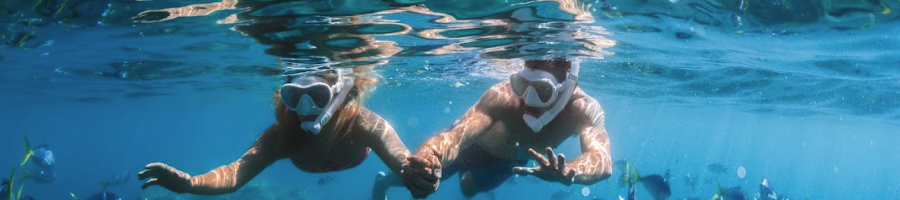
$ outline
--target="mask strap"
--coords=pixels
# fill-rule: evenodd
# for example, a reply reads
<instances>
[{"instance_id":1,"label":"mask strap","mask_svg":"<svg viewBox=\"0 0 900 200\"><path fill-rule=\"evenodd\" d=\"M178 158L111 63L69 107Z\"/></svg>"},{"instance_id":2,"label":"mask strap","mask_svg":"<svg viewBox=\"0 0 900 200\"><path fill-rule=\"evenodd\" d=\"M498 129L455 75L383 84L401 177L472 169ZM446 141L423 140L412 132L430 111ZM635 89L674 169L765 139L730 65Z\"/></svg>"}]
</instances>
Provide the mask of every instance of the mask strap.
<instances>
[{"instance_id":1,"label":"mask strap","mask_svg":"<svg viewBox=\"0 0 900 200\"><path fill-rule=\"evenodd\" d=\"M336 110L342 105L348 95L351 88L354 84L354 80L351 78L342 78L341 87L340 92L336 98L331 101L325 111L318 116L316 120L312 121L302 122L300 127L316 136L320 132L322 128L331 118Z\"/></svg>"}]
</instances>

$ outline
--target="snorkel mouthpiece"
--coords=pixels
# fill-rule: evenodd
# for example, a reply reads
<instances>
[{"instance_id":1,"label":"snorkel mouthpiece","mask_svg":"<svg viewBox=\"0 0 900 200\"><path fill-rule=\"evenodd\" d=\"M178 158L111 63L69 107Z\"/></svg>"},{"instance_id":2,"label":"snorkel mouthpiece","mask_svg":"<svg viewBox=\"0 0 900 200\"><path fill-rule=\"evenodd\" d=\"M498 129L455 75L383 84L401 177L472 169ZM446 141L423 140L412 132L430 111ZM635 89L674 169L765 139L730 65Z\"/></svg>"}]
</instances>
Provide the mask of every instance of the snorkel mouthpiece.
<instances>
[{"instance_id":1,"label":"snorkel mouthpiece","mask_svg":"<svg viewBox=\"0 0 900 200\"><path fill-rule=\"evenodd\" d=\"M316 122L310 121L306 121L308 122L303 122L301 123L301 127L302 129L311 133L314 135L316 135L320 132L322 128L322 124Z\"/></svg>"},{"instance_id":2,"label":"snorkel mouthpiece","mask_svg":"<svg viewBox=\"0 0 900 200\"><path fill-rule=\"evenodd\" d=\"M340 91L335 99L329 103L326 107L325 111L320 114L314 121L309 121L301 122L301 128L315 135L319 134L324 125L328 123L332 117L334 113L343 103L346 99L352 86L354 85L354 79L347 77L342 79L340 85L335 85L335 87L340 87Z\"/></svg>"}]
</instances>

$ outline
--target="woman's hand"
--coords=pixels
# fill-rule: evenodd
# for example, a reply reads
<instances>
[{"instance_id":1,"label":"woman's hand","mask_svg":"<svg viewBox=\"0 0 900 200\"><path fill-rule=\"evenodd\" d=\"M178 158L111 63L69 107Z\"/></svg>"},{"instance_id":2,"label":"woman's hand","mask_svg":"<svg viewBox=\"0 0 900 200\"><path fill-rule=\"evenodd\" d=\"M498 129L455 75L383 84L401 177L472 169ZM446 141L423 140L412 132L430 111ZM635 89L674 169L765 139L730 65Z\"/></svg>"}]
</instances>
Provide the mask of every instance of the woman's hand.
<instances>
[{"instance_id":1,"label":"woman's hand","mask_svg":"<svg viewBox=\"0 0 900 200\"><path fill-rule=\"evenodd\" d=\"M161 186L171 191L178 193L184 193L189 191L192 186L190 179L190 175L166 164L165 163L154 163L148 164L143 171L139 172L138 177L141 180L148 178L151 178L141 187L144 189L150 186L157 185Z\"/></svg>"},{"instance_id":2,"label":"woman's hand","mask_svg":"<svg viewBox=\"0 0 900 200\"><path fill-rule=\"evenodd\" d=\"M532 156L540 165L532 168L526 167L514 167L513 172L520 175L532 175L544 180L554 182L560 182L567 186L573 184L576 171L566 168L566 163L565 156L562 154L555 155L553 150L549 147L546 148L547 157L529 148L529 152Z\"/></svg>"},{"instance_id":3,"label":"woman's hand","mask_svg":"<svg viewBox=\"0 0 900 200\"><path fill-rule=\"evenodd\" d=\"M432 151L432 154L426 155L412 155L408 157L406 162L403 163L401 173L401 177L403 178L403 182L412 194L415 199L424 198L437 190L442 175L441 156L437 151Z\"/></svg>"}]
</instances>

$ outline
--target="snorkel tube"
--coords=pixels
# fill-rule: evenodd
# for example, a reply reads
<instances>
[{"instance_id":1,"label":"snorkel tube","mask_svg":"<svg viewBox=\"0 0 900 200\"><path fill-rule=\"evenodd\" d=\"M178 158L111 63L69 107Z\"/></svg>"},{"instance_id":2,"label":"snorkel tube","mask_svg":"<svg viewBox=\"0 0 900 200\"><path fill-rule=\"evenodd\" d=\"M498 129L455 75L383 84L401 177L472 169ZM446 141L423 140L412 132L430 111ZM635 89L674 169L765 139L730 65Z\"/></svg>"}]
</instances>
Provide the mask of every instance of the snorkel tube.
<instances>
[{"instance_id":1,"label":"snorkel tube","mask_svg":"<svg viewBox=\"0 0 900 200\"><path fill-rule=\"evenodd\" d=\"M558 115L565 107L568 103L575 90L577 84L577 80L580 66L580 62L578 60L574 60L569 73L564 84L565 86L564 94L558 99L553 107L546 111L538 117L527 113L522 116L526 124L531 128L533 132L537 133Z\"/></svg>"},{"instance_id":2,"label":"snorkel tube","mask_svg":"<svg viewBox=\"0 0 900 200\"><path fill-rule=\"evenodd\" d=\"M341 89L339 93L335 99L331 102L330 102L325 111L318 116L314 121L308 121L300 123L302 129L312 133L313 135L317 135L321 130L326 123L332 118L334 113L343 103L346 99L349 94L349 92L354 84L353 78L345 77L347 78L342 78Z\"/></svg>"}]
</instances>

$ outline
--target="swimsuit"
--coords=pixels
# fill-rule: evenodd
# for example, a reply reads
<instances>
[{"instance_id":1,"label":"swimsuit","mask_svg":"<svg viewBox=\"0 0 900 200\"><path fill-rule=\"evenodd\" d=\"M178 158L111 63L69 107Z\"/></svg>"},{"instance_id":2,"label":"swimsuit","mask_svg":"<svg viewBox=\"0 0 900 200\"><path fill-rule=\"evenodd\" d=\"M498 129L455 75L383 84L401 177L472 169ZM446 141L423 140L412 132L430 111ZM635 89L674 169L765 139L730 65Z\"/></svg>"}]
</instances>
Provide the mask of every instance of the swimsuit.
<instances>
[{"instance_id":1,"label":"swimsuit","mask_svg":"<svg viewBox=\"0 0 900 200\"><path fill-rule=\"evenodd\" d=\"M445 179L460 171L469 171L473 173L473 179L477 182L476 187L479 192L491 191L506 181L510 177L514 175L512 168L519 166L525 166L529 160L508 160L496 157L491 155L476 144L474 144L459 153L456 160L442 171L444 175L442 179Z\"/></svg>"},{"instance_id":2,"label":"swimsuit","mask_svg":"<svg viewBox=\"0 0 900 200\"><path fill-rule=\"evenodd\" d=\"M340 165L331 165L319 167L311 167L305 166L297 162L293 163L299 168L304 171L312 173L318 173L331 172L338 171L355 167L362 163L366 159L367 155L371 152L371 148L366 147L365 153L359 158L355 161L350 164L342 166Z\"/></svg>"}]
</instances>

